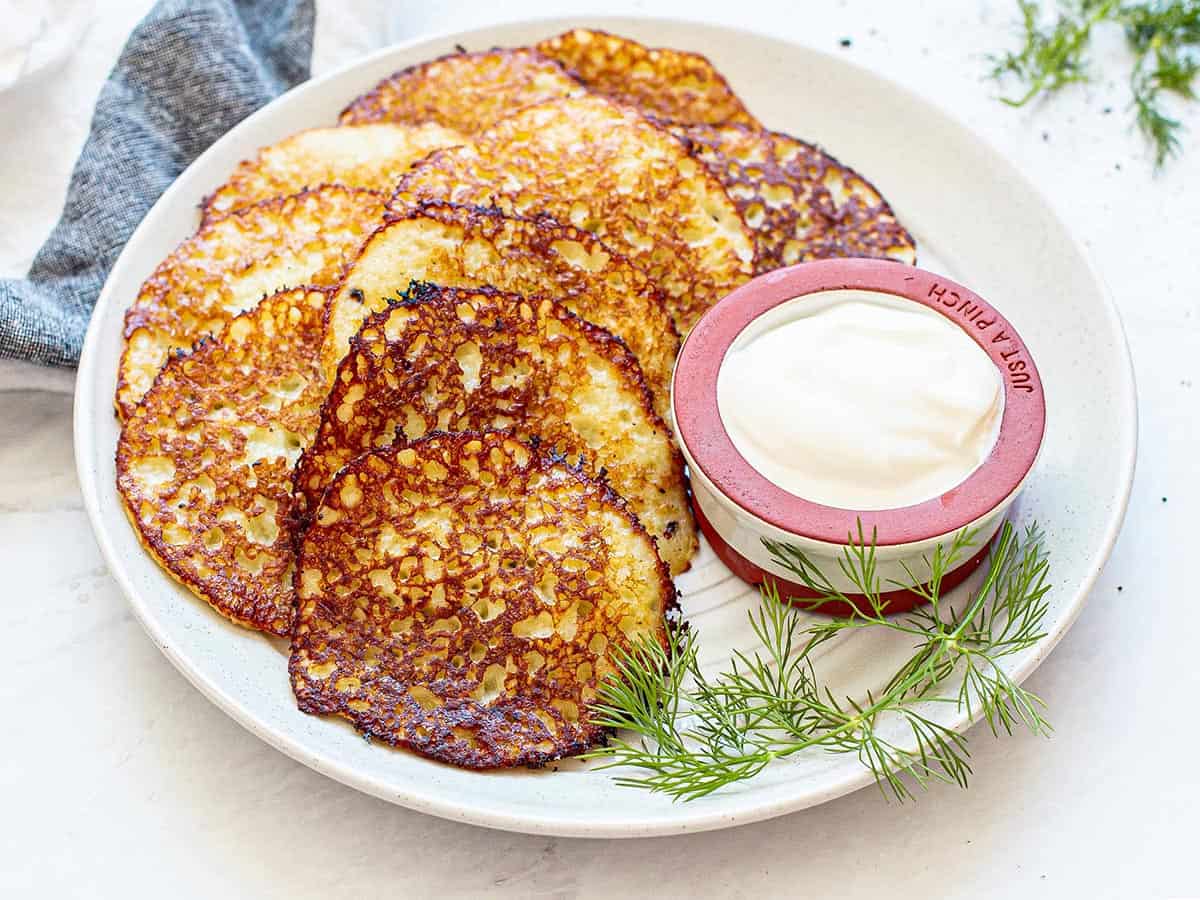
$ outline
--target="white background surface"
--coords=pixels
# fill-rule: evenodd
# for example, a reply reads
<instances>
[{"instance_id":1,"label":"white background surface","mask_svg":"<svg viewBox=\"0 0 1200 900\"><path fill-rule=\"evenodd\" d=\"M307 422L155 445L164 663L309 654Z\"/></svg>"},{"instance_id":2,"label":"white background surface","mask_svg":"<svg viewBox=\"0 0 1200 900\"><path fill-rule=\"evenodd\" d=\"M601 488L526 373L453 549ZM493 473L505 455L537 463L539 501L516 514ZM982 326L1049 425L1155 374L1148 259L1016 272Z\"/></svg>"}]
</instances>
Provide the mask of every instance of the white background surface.
<instances>
[{"instance_id":1,"label":"white background surface","mask_svg":"<svg viewBox=\"0 0 1200 900\"><path fill-rule=\"evenodd\" d=\"M321 8L314 68L318 72L389 40L527 15L599 12L679 15L754 28L846 55L954 111L1025 168L1095 255L1124 315L1139 380L1141 407L1140 465L1126 528L1085 612L1065 640L1028 683L1048 700L1056 734L1049 742L1021 735L999 742L972 731L976 775L968 792L939 786L902 808L867 790L819 808L732 831L637 842L605 842L523 837L442 822L357 794L288 760L234 724L193 690L147 640L104 570L80 504L72 465L68 395L18 390L0 394L0 629L6 640L0 702L7 711L0 755L0 896L289 896L638 896L991 896L1200 897L1194 838L1200 831L1200 772L1193 759L1200 732L1193 699L1200 684L1190 609L1194 587L1182 569L1192 549L1190 513L1200 500L1200 252L1200 114L1186 110L1188 153L1155 178L1140 138L1129 129L1120 37L1106 34L1093 53L1099 81L1030 112L997 105L983 54L1007 45L1015 12L1006 0L981 5L845 3L816 8L693 2L439 4L329 4ZM101 82L146 2L107 3L67 65L26 89L0 96L0 274L21 274L54 221Z\"/></svg>"}]
</instances>

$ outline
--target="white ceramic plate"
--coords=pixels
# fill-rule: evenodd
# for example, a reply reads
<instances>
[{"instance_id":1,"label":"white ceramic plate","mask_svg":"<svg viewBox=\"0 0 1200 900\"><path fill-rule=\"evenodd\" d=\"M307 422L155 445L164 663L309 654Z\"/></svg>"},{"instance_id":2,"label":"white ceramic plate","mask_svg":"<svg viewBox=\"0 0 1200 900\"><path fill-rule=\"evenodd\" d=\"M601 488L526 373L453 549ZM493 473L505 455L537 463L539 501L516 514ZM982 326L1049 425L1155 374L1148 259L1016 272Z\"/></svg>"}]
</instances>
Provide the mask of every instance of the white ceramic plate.
<instances>
[{"instance_id":1,"label":"white ceramic plate","mask_svg":"<svg viewBox=\"0 0 1200 900\"><path fill-rule=\"evenodd\" d=\"M1074 621L1115 540L1127 502L1135 459L1136 401L1130 360L1116 310L1082 250L1029 183L1006 161L961 125L895 84L823 53L750 32L675 21L594 18L586 23L562 20L514 24L422 40L386 50L290 92L240 124L191 165L155 205L124 249L96 306L79 370L75 412L76 456L85 503L107 563L154 642L203 693L252 732L304 764L370 794L436 815L510 830L563 835L629 837L712 829L763 819L827 801L869 783L870 777L852 757L817 753L775 764L754 781L687 804L615 785L609 775L571 762L554 771L481 774L455 769L363 741L346 724L299 714L288 686L283 646L225 622L163 574L139 546L125 519L114 483L114 450L118 433L111 406L123 311L157 262L196 228L198 201L256 148L303 128L332 123L346 102L395 70L451 51L457 43L472 49L525 44L577 24L595 25L651 43L708 54L764 124L820 143L876 183L918 239L921 264L972 286L1015 323L1038 360L1048 402L1048 428L1041 458L1014 515L1019 521L1038 520L1047 532L1053 575L1047 639L1009 664L1016 679L1026 677ZM685 611L700 633L706 665L720 666L731 648L753 646L745 615L756 599L705 548L680 583ZM907 648L891 636L862 633L830 647L820 666L827 678L846 689L880 683L895 668ZM944 719L958 729L970 724L947 708Z\"/></svg>"}]
</instances>

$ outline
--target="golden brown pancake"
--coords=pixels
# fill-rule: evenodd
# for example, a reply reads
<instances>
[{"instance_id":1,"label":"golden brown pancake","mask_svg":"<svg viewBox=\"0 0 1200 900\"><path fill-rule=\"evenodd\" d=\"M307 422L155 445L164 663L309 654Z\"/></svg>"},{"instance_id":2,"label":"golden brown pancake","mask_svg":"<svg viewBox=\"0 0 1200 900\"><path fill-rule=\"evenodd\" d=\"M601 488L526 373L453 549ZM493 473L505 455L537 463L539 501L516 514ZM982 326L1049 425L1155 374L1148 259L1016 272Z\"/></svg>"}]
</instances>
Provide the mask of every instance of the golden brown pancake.
<instances>
[{"instance_id":1,"label":"golden brown pancake","mask_svg":"<svg viewBox=\"0 0 1200 900\"><path fill-rule=\"evenodd\" d=\"M305 284L322 286L338 282L345 264L381 219L384 198L376 192L335 186L324 186L287 197L268 200L204 225L165 259L145 282L125 316L125 345L119 365L116 405L122 421L130 415L173 349L190 349L197 339L220 330L231 319L281 288Z\"/></svg>"},{"instance_id":2,"label":"golden brown pancake","mask_svg":"<svg viewBox=\"0 0 1200 900\"><path fill-rule=\"evenodd\" d=\"M555 62L528 48L452 54L402 70L385 79L369 92L355 99L341 114L339 123L344 125L368 122L437 123L469 136L488 128L496 121L528 105L584 92L582 85Z\"/></svg>"},{"instance_id":3,"label":"golden brown pancake","mask_svg":"<svg viewBox=\"0 0 1200 900\"><path fill-rule=\"evenodd\" d=\"M233 621L281 636L289 633L293 615L292 479L295 461L316 430L320 405L326 393L318 359L326 294L302 288L278 293L231 321L219 336L207 339L190 355L173 354L138 407L123 426L117 450L117 485L138 538L168 573Z\"/></svg>"},{"instance_id":4,"label":"golden brown pancake","mask_svg":"<svg viewBox=\"0 0 1200 900\"><path fill-rule=\"evenodd\" d=\"M260 150L256 156L239 164L227 183L205 199L202 210L206 221L270 198L290 195L325 183L390 192L410 165L433 150L464 143L467 139L457 132L433 123L415 124L373 123L353 127L317 128L299 132Z\"/></svg>"},{"instance_id":5,"label":"golden brown pancake","mask_svg":"<svg viewBox=\"0 0 1200 900\"><path fill-rule=\"evenodd\" d=\"M596 30L575 29L536 44L536 50L559 63L583 82L589 90L662 119L687 124L710 124L739 123L759 127L756 121L709 60L698 54L666 48L650 48L630 39Z\"/></svg>"},{"instance_id":6,"label":"golden brown pancake","mask_svg":"<svg viewBox=\"0 0 1200 900\"><path fill-rule=\"evenodd\" d=\"M583 318L621 338L637 357L655 400L655 408L665 420L668 413L671 375L680 340L661 294L637 268L588 233L544 219L530 220L509 218L494 210L432 205L389 223L370 237L331 300L323 362L329 381L365 318L396 299L395 290L417 279L451 287L489 286L526 296L552 298Z\"/></svg>"},{"instance_id":7,"label":"golden brown pancake","mask_svg":"<svg viewBox=\"0 0 1200 900\"><path fill-rule=\"evenodd\" d=\"M694 153L724 185L748 225L754 230L758 273L809 260L845 257L888 258L911 264L916 262L915 240L897 220L889 204L867 180L815 146L784 134L735 126L672 126L673 131L690 142Z\"/></svg>"},{"instance_id":8,"label":"golden brown pancake","mask_svg":"<svg viewBox=\"0 0 1200 900\"><path fill-rule=\"evenodd\" d=\"M499 207L506 214L531 217L541 214L591 233L646 272L665 294L678 330L685 334L705 310L752 275L753 239L720 182L690 156L684 143L630 108L592 95L540 104L514 114L477 136L472 145L437 151L415 165L400 183L390 209L402 214L429 202Z\"/></svg>"},{"instance_id":9,"label":"golden brown pancake","mask_svg":"<svg viewBox=\"0 0 1200 900\"><path fill-rule=\"evenodd\" d=\"M645 531L608 487L502 433L440 435L358 457L332 484L300 547L297 576L299 610L290 663L293 690L304 713L343 715L364 735L455 765L478 768L539 764L587 749L602 740L603 730L589 721L588 708L602 679L614 670L612 652L646 640L664 641L664 613L674 599L674 588Z\"/></svg>"},{"instance_id":10,"label":"golden brown pancake","mask_svg":"<svg viewBox=\"0 0 1200 900\"><path fill-rule=\"evenodd\" d=\"M656 414L636 360L620 341L549 300L531 300L485 288L461 290L416 284L405 301L368 319L339 367L323 411L316 439L297 469L296 486L311 511L337 471L358 455L398 439L412 441L432 431L467 431L509 429L520 439L535 440L607 481L622 496L654 539L673 574L686 570L698 543L688 502L681 456L661 418Z\"/></svg>"}]
</instances>

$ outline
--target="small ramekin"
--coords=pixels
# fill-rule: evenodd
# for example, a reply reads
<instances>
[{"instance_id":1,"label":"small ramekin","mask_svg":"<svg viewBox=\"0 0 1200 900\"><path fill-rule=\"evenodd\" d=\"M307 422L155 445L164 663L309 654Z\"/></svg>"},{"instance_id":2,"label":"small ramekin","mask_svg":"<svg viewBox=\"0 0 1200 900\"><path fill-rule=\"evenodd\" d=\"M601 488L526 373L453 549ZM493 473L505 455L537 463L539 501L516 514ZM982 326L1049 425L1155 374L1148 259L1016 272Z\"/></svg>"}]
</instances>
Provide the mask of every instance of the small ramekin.
<instances>
[{"instance_id":1,"label":"small ramekin","mask_svg":"<svg viewBox=\"0 0 1200 900\"><path fill-rule=\"evenodd\" d=\"M865 599L838 564L848 543L861 531L876 544L876 570L889 612L904 612L923 602L919 594L892 584L913 584L905 568L920 582L930 578L929 560L939 545L946 549L963 528L972 529L976 539L942 581L943 592L959 584L986 558L988 547L1036 461L1045 429L1045 405L1042 384L1031 354L1013 326L974 292L940 275L887 260L849 259L806 263L767 273L738 288L708 311L687 337L675 368L672 386L673 423L690 472L695 510L703 532L716 553L737 576L754 585L770 578L785 597L802 602L815 596L772 557L763 540L783 542L802 551L825 578L857 607L865 608ZM802 303L825 292L846 289L883 293L916 302L936 311L965 331L997 365L1004 382L1004 407L999 432L990 454L963 482L938 497L903 508L875 510L842 509L809 501L776 486L751 466L736 449L722 422L717 403L717 374L727 351L744 328L764 313L788 302ZM828 603L820 611L848 615L847 604Z\"/></svg>"}]
</instances>

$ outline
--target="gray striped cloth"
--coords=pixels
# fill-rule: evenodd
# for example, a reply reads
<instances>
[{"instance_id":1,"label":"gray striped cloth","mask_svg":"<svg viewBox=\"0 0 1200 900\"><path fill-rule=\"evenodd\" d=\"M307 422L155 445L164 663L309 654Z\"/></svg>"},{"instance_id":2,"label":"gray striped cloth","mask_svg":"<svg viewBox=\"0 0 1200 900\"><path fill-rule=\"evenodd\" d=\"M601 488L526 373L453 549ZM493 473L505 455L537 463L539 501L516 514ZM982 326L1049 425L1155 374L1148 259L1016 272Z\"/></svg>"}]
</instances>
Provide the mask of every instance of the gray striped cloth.
<instances>
[{"instance_id":1,"label":"gray striped cloth","mask_svg":"<svg viewBox=\"0 0 1200 900\"><path fill-rule=\"evenodd\" d=\"M195 157L251 112L310 75L314 21L314 0L161 0L132 33L99 96L86 142L72 173L61 218L35 258L26 278L0 280L0 359L18 359L68 368L77 364L91 311L107 276L130 235L158 197Z\"/></svg>"}]
</instances>

